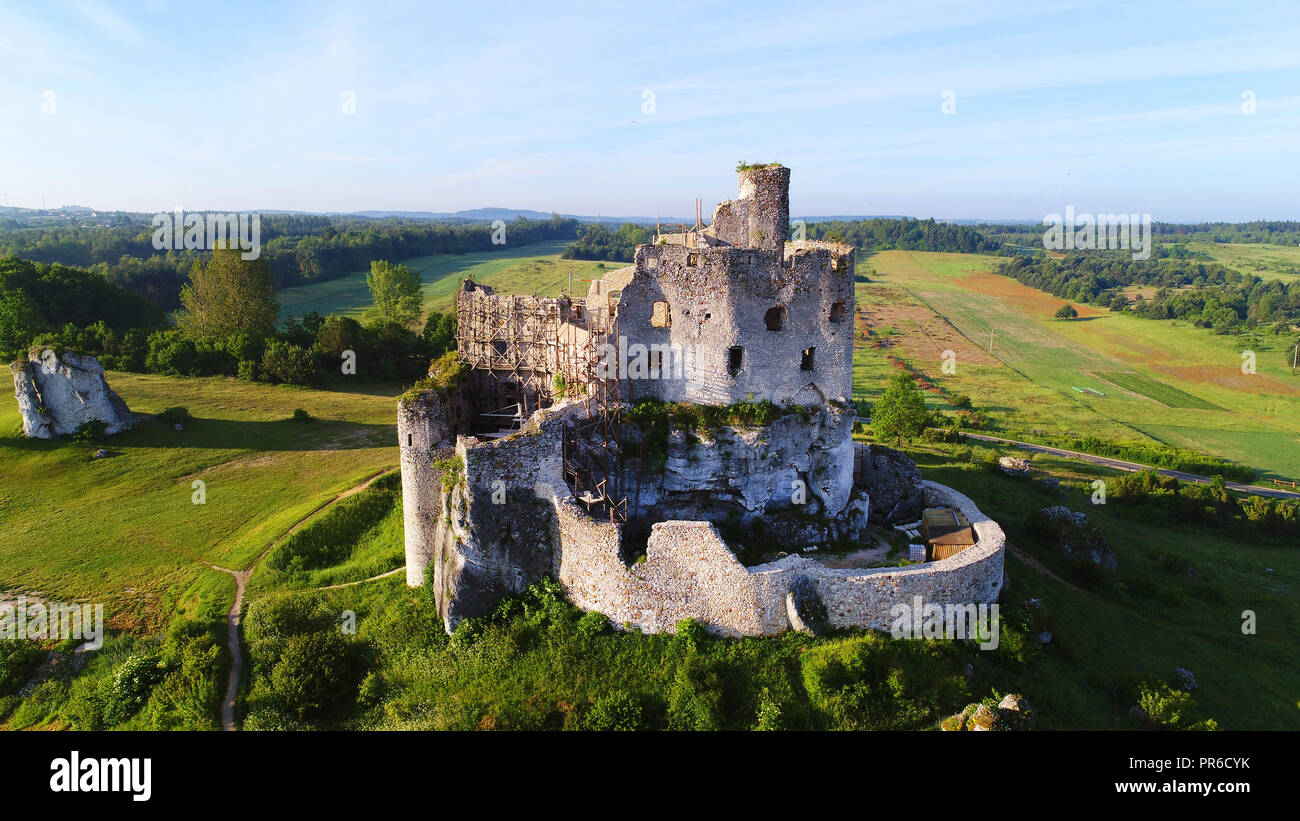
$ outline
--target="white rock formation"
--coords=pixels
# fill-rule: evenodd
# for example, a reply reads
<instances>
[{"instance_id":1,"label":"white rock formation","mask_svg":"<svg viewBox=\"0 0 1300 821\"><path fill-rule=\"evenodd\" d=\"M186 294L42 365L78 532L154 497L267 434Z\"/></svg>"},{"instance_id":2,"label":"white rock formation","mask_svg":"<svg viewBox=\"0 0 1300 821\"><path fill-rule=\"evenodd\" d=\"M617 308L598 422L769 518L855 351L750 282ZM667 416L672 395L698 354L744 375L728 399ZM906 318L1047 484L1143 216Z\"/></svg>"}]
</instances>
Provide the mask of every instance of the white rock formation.
<instances>
[{"instance_id":1,"label":"white rock formation","mask_svg":"<svg viewBox=\"0 0 1300 821\"><path fill-rule=\"evenodd\" d=\"M49 439L74 433L83 423L97 419L105 422L107 434L112 434L129 429L134 425L133 415L120 397L110 389L104 378L102 366L95 357L68 351L59 356L52 348L30 353L27 360L19 360L10 364L24 433L28 437Z\"/></svg>"}]
</instances>

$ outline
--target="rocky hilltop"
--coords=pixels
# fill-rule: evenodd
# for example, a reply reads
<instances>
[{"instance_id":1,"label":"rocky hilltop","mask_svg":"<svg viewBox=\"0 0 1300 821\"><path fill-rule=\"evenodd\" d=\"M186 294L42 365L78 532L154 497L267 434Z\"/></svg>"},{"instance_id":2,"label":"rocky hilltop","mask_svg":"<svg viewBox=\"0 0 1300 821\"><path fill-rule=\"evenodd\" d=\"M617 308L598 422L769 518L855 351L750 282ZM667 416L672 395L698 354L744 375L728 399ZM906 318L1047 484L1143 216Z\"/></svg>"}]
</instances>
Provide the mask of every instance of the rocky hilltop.
<instances>
[{"instance_id":1,"label":"rocky hilltop","mask_svg":"<svg viewBox=\"0 0 1300 821\"><path fill-rule=\"evenodd\" d=\"M49 439L75 433L82 424L94 420L104 421L108 435L129 429L134 425L134 417L124 402L107 384L102 366L94 356L67 351L60 353L51 348L31 350L27 359L13 362L11 366L24 435L29 437Z\"/></svg>"}]
</instances>

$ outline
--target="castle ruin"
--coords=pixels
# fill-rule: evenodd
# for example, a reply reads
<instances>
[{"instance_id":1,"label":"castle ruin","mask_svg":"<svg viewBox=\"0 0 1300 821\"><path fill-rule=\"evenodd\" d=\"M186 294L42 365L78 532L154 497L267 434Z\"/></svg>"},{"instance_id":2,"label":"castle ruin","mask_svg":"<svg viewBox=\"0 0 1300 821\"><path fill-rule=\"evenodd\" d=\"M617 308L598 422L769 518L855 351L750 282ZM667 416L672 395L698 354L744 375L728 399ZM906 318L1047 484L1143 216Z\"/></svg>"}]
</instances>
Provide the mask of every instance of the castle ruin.
<instances>
[{"instance_id":1,"label":"castle ruin","mask_svg":"<svg viewBox=\"0 0 1300 821\"><path fill-rule=\"evenodd\" d=\"M740 169L739 197L719 204L711 219L636 248L634 263L591 282L585 296L552 298L496 294L490 287L466 280L457 296L459 381L450 391L416 390L398 405L408 585L431 584L445 627L491 611L498 600L550 574L578 607L603 613L618 625L650 632L670 630L682 619L696 618L723 635L771 634L821 621L829 625L888 629L890 607L918 595L942 605L995 602L1002 583L1004 538L1000 528L957 491L926 481L899 454L853 442L854 248L837 242L789 241L789 168L771 165ZM838 548L874 545L873 526L920 518L922 507L947 506L969 521L976 543L945 559L902 567L862 566L823 559Z\"/></svg>"}]
</instances>

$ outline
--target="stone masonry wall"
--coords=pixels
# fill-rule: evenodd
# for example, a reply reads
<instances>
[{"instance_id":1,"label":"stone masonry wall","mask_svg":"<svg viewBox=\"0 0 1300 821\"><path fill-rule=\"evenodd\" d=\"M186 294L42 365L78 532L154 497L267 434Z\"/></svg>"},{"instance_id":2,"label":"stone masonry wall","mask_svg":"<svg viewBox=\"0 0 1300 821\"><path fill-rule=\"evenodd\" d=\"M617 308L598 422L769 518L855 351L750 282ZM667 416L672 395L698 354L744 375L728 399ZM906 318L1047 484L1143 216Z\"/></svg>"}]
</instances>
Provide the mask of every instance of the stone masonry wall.
<instances>
[{"instance_id":1,"label":"stone masonry wall","mask_svg":"<svg viewBox=\"0 0 1300 821\"><path fill-rule=\"evenodd\" d=\"M851 395L853 335L853 268L851 252L836 256L829 248L796 249L790 253L726 247L701 248L661 245L638 247L635 274L623 289L618 309L620 335L630 341L665 350L663 366L647 380L627 379L627 399L650 395L666 401L687 401L705 404L730 404L751 397L786 404L819 405L830 399L848 400ZM668 303L669 327L655 325L656 303ZM770 330L765 317L774 308L780 315L780 330ZM732 373L731 348L741 348L739 367ZM803 352L812 348L811 370L805 370ZM681 355L681 368L667 357Z\"/></svg>"},{"instance_id":2,"label":"stone masonry wall","mask_svg":"<svg viewBox=\"0 0 1300 821\"><path fill-rule=\"evenodd\" d=\"M773 635L791 628L784 600L797 580L809 581L826 605L833 626L889 630L891 607L901 603L911 604L913 595L938 604L974 604L995 602L1000 591L1006 538L998 525L983 515L967 497L945 486L924 482L927 504L952 504L967 514L979 535L979 543L950 559L902 568L833 569L805 556L790 556L773 563L746 568L736 559L710 523L673 521L654 525L645 561L626 568L618 557L618 527L590 519L570 501L558 500L557 507L561 544L559 578L576 606L605 613L614 623L651 632L671 631L679 620L696 618L721 635Z\"/></svg>"}]
</instances>

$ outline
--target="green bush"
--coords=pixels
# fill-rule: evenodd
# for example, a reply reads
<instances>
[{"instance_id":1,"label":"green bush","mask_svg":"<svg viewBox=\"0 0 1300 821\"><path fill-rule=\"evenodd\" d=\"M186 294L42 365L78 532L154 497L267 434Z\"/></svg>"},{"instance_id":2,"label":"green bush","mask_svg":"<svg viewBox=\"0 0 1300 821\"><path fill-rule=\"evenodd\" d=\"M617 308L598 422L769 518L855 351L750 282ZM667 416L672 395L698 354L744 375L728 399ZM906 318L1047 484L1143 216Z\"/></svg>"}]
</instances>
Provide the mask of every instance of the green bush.
<instances>
[{"instance_id":1,"label":"green bush","mask_svg":"<svg viewBox=\"0 0 1300 821\"><path fill-rule=\"evenodd\" d=\"M810 700L827 726L844 729L917 729L948 714L969 699L965 678L955 674L949 657L959 651L950 643L928 640L892 641L883 634L869 633L862 636L832 641L812 648L803 655L803 681Z\"/></svg>"},{"instance_id":2,"label":"green bush","mask_svg":"<svg viewBox=\"0 0 1300 821\"><path fill-rule=\"evenodd\" d=\"M170 426L177 424L183 424L194 420L186 406L174 406L166 408L155 417L157 420Z\"/></svg>"},{"instance_id":3,"label":"green bush","mask_svg":"<svg viewBox=\"0 0 1300 821\"><path fill-rule=\"evenodd\" d=\"M286 640L269 677L270 689L290 713L300 719L319 715L338 705L355 700L364 665L360 644L347 639L339 633L332 630L293 636Z\"/></svg>"},{"instance_id":4,"label":"green bush","mask_svg":"<svg viewBox=\"0 0 1300 821\"><path fill-rule=\"evenodd\" d=\"M629 731L643 729L642 716L642 704L631 694L621 691L616 691L599 697L583 720L584 729L595 731Z\"/></svg>"},{"instance_id":5,"label":"green bush","mask_svg":"<svg viewBox=\"0 0 1300 821\"><path fill-rule=\"evenodd\" d=\"M610 626L609 618L600 613L595 611L586 613L577 620L576 629L582 636L593 637L609 632Z\"/></svg>"},{"instance_id":6,"label":"green bush","mask_svg":"<svg viewBox=\"0 0 1300 821\"><path fill-rule=\"evenodd\" d=\"M305 409L298 408L293 411L291 421L302 423L310 422L315 420Z\"/></svg>"},{"instance_id":7,"label":"green bush","mask_svg":"<svg viewBox=\"0 0 1300 821\"><path fill-rule=\"evenodd\" d=\"M76 431L72 436L74 441L85 443L98 443L104 441L107 435L107 425L102 419L91 419L79 425Z\"/></svg>"},{"instance_id":8,"label":"green bush","mask_svg":"<svg viewBox=\"0 0 1300 821\"><path fill-rule=\"evenodd\" d=\"M159 656L149 653L131 655L118 667L107 681L103 703L103 715L105 723L111 726L122 723L136 714L146 703L155 685L165 677L166 669Z\"/></svg>"},{"instance_id":9,"label":"green bush","mask_svg":"<svg viewBox=\"0 0 1300 821\"><path fill-rule=\"evenodd\" d=\"M1189 692L1175 689L1166 683L1160 681L1144 680L1137 685L1137 705L1146 714L1148 725L1156 729L1195 730L1217 730L1217 723L1214 719L1204 718Z\"/></svg>"},{"instance_id":10,"label":"green bush","mask_svg":"<svg viewBox=\"0 0 1300 821\"><path fill-rule=\"evenodd\" d=\"M261 364L261 370L273 382L305 386L312 385L317 381L318 373L315 361L310 351L303 347L279 340L268 342Z\"/></svg>"}]
</instances>

